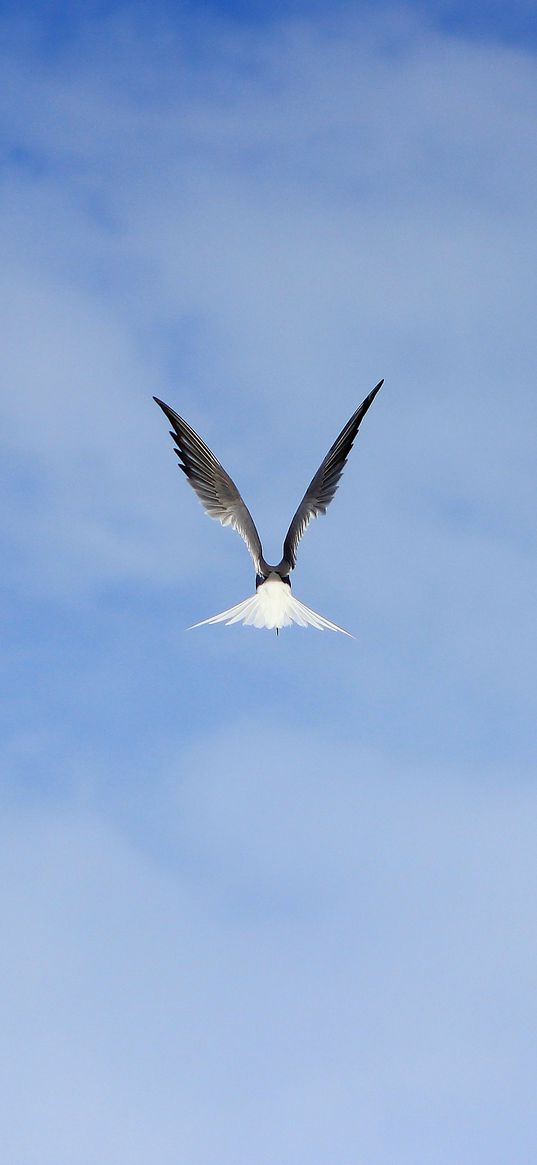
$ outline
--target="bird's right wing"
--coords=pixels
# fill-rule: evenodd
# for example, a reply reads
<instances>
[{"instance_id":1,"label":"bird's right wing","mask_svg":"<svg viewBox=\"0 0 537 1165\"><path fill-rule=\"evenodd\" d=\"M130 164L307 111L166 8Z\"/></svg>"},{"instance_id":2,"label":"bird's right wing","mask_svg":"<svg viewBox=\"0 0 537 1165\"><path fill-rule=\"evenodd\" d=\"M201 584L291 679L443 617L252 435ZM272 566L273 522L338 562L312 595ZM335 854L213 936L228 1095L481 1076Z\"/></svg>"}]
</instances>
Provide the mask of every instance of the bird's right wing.
<instances>
[{"instance_id":1,"label":"bird's right wing","mask_svg":"<svg viewBox=\"0 0 537 1165\"><path fill-rule=\"evenodd\" d=\"M172 425L170 433L175 443L175 451L179 458L180 466L209 516L220 521L222 525L231 525L241 535L251 555L257 572L261 571L262 547L258 532L250 513L235 484L207 446L193 429L172 409L160 400L153 397Z\"/></svg>"},{"instance_id":2,"label":"bird's right wing","mask_svg":"<svg viewBox=\"0 0 537 1165\"><path fill-rule=\"evenodd\" d=\"M284 559L292 570L296 566L297 545L311 520L320 514L324 514L338 487L342 473L362 420L384 382L382 379L365 399L346 424L330 449L312 480L293 518L286 536L283 549Z\"/></svg>"}]
</instances>

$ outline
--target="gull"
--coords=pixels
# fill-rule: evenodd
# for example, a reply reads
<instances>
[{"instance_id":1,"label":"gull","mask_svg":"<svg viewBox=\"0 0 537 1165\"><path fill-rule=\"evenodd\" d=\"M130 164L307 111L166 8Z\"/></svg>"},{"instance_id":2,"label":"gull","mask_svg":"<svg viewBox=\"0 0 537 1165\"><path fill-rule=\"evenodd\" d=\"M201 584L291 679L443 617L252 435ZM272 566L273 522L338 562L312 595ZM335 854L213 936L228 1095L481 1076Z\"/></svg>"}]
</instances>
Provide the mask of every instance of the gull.
<instances>
[{"instance_id":1,"label":"gull","mask_svg":"<svg viewBox=\"0 0 537 1165\"><path fill-rule=\"evenodd\" d=\"M230 525L241 535L253 560L256 572L256 592L233 607L193 625L195 627L222 622L228 624L240 623L258 628L279 629L294 624L351 634L301 603L291 592L290 572L295 568L298 544L311 520L324 513L335 494L361 422L383 384L382 379L359 406L342 429L311 481L293 517L284 541L281 562L272 566L265 560L259 535L251 515L236 485L205 443L183 418L157 397L153 398L162 410L173 428L169 431L182 469L208 515L225 526Z\"/></svg>"}]
</instances>

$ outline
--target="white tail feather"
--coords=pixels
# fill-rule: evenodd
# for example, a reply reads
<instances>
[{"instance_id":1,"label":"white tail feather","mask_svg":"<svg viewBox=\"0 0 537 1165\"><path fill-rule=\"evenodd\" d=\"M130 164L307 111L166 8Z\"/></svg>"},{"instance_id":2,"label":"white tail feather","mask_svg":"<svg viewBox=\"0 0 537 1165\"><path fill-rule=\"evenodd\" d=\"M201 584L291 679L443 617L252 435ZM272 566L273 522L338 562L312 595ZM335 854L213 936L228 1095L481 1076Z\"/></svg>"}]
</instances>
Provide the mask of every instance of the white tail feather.
<instances>
[{"instance_id":1,"label":"white tail feather","mask_svg":"<svg viewBox=\"0 0 537 1165\"><path fill-rule=\"evenodd\" d=\"M191 629L204 625L222 622L226 624L240 623L258 628L279 629L294 623L303 627L312 626L320 630L327 629L352 637L349 632L312 610L295 598L289 585L283 582L277 574L271 574L265 582L258 587L255 594L223 612L195 624Z\"/></svg>"}]
</instances>

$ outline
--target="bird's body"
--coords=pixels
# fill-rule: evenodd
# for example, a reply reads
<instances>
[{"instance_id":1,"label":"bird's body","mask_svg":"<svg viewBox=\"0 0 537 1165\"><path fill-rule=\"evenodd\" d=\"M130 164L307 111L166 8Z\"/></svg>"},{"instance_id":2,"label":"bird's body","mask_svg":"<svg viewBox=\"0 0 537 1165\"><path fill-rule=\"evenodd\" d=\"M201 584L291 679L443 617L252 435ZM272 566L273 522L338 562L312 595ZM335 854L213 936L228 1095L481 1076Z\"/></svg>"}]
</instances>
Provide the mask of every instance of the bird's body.
<instances>
[{"instance_id":1,"label":"bird's body","mask_svg":"<svg viewBox=\"0 0 537 1165\"><path fill-rule=\"evenodd\" d=\"M282 559L275 567L266 562L258 533L250 513L233 481L195 431L171 408L155 397L156 402L164 412L173 427L170 433L175 443L180 466L197 494L206 512L224 525L232 525L242 536L252 557L256 572L256 592L241 603L194 626L220 622L229 624L239 622L259 628L280 629L293 623L350 634L304 605L292 593L289 575L295 566L298 543L310 521L325 511L337 489L341 475L361 421L382 385L380 381L347 422L314 476L292 520L284 542Z\"/></svg>"}]
</instances>

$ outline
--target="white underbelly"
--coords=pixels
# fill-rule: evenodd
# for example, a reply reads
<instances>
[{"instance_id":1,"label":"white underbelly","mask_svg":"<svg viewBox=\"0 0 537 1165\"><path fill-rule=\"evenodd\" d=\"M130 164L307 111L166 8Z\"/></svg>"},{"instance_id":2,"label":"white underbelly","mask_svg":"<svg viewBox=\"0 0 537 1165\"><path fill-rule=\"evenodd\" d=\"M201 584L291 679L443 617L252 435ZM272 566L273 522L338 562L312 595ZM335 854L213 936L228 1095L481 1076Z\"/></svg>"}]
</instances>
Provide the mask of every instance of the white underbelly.
<instances>
[{"instance_id":1,"label":"white underbelly","mask_svg":"<svg viewBox=\"0 0 537 1165\"><path fill-rule=\"evenodd\" d=\"M291 614L292 606L292 597L290 585L282 581L278 574L270 574L266 581L258 586L256 591L257 601L251 618L245 621L258 628L278 629L290 625L293 621Z\"/></svg>"}]
</instances>

